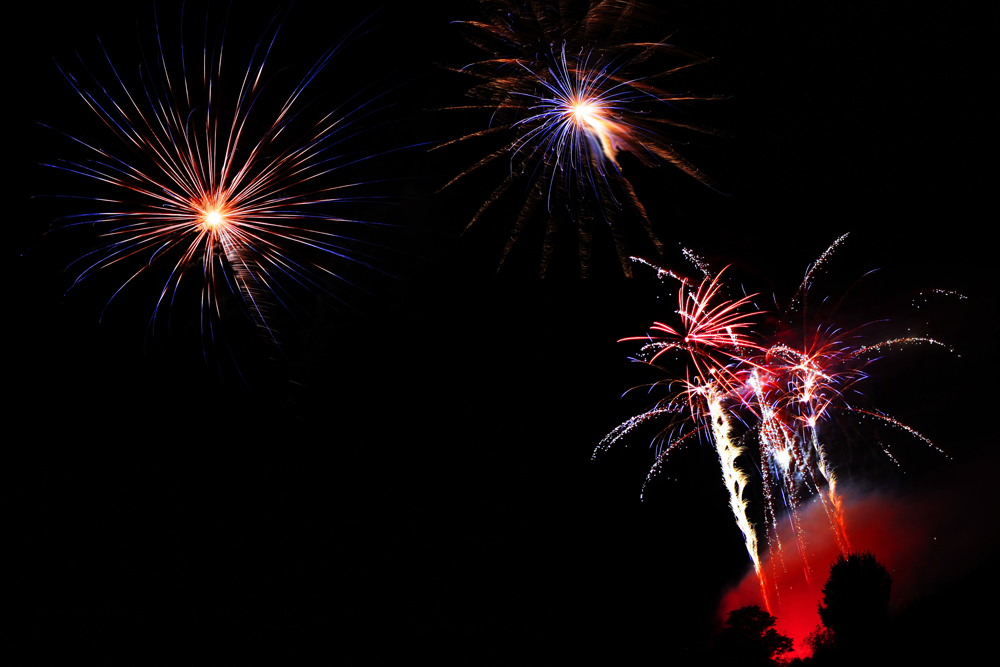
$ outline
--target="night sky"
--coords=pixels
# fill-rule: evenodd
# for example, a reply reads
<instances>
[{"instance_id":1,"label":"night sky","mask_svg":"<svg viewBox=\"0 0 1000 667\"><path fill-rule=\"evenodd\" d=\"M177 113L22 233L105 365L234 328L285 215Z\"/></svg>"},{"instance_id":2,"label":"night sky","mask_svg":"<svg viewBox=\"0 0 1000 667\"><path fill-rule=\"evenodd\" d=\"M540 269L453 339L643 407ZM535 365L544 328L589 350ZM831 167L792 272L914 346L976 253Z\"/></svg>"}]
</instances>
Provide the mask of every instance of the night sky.
<instances>
[{"instance_id":1,"label":"night sky","mask_svg":"<svg viewBox=\"0 0 1000 667\"><path fill-rule=\"evenodd\" d=\"M61 269L96 243L87 233L46 232L52 220L89 202L31 196L87 193L88 181L38 165L77 152L72 141L38 122L79 137L103 137L99 123L52 63L99 62L98 34L116 63L138 66L137 26L148 48L152 11L140 3L104 3L99 10L35 2L8 28L15 33L13 106L15 230L13 381L9 473L28 591L22 610L39 660L62 655L187 665L267 644L293 655L334 658L359 653L386 660L422 656L466 663L607 658L620 663L698 656L717 623L721 597L750 567L708 442L682 449L640 504L654 429L637 432L616 450L590 461L602 436L650 403L634 386L662 379L655 370L627 360L636 350L617 339L641 334L675 309L675 294L646 271L624 280L609 235L596 235L592 276L581 281L570 230L562 235L546 279L538 279L542 221L520 240L500 272L495 268L523 195L513 188L464 235L459 233L504 176L504 159L435 196L434 190L501 144L489 138L428 153L428 146L485 128L489 114L454 110L474 80L435 65L464 65L483 56L449 21L483 18L476 2L390 2L369 19L370 29L330 64L319 80L336 90L323 100L341 101L366 87L394 105L372 118L384 124L351 150L392 153L360 166L359 179L384 178L391 203L364 214L392 225L372 236L401 280L359 271L358 282L379 298L351 292L351 309L320 308L309 322L280 321L284 352L262 343L237 311L225 338L233 355L203 354L194 288L166 326L146 330L160 288L153 280L125 289L98 323L104 305L128 274L98 275L63 296L74 276ZM968 603L997 585L981 581L997 551L997 521L988 514L995 409L986 391L997 342L993 236L988 196L986 18L959 6L916 8L907 3L776 4L681 2L649 33L715 59L684 74L697 91L730 97L686 106L684 113L728 136L676 131L682 153L719 183L720 193L671 168L649 169L626 154L621 163L666 247L663 264L694 274L679 249L689 247L758 298L761 309L788 300L809 264L839 235L852 234L830 263L826 284L837 297L870 269L877 269L842 308L845 326L885 319L872 330L883 338L914 332L939 338L956 350L913 348L881 359L863 389L871 403L930 437L955 457L950 462L904 434L887 432L903 468L878 456L856 452L844 472L860 503L878 496L912 535L907 562L932 562L901 591L922 615L950 609L942 636L985 628ZM299 72L366 15L327 3L299 2L279 34L271 66ZM238 69L274 7L255 1L232 12L230 66ZM941 299L918 313L910 307L918 291L957 290L969 299ZM926 559L911 557L945 524L948 543ZM178 3L159 3L160 22L177 24ZM906 513L932 502L939 515Z\"/></svg>"}]
</instances>

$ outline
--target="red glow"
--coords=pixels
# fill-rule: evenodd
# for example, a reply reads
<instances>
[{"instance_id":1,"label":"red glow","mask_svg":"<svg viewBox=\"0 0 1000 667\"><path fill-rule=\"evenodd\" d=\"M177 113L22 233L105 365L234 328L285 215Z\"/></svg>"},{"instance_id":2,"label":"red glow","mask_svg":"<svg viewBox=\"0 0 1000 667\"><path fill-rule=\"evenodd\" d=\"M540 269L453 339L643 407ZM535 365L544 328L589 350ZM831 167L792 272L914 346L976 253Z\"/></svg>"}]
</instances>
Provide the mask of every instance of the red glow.
<instances>
[{"instance_id":1,"label":"red glow","mask_svg":"<svg viewBox=\"0 0 1000 667\"><path fill-rule=\"evenodd\" d=\"M948 554L961 546L943 537L949 532L940 505L929 498L908 502L876 493L860 498L845 496L846 514L855 551L871 551L887 566L893 579L890 613L900 608L928 587L942 581L942 572L955 570ZM793 546L786 546L779 561L770 552L763 558L763 567L778 595L772 596L777 631L793 639L794 651L787 658L806 657L811 654L801 641L820 624L817 609L831 565L840 554L828 519L820 503L816 499L800 512L807 547L806 562ZM720 625L730 611L748 605L764 606L757 577L751 568L739 584L724 595L718 610ZM786 521L781 538L783 545L795 545L795 540ZM809 584L804 575L807 567L811 570Z\"/></svg>"}]
</instances>

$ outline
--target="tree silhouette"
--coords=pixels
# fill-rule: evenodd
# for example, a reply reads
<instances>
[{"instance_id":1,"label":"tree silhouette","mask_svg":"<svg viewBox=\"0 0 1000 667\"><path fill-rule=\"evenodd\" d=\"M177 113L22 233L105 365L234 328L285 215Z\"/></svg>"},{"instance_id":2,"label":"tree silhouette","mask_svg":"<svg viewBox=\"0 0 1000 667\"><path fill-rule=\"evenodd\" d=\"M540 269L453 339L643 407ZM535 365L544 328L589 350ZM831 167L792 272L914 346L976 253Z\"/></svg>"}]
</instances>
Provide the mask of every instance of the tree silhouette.
<instances>
[{"instance_id":1,"label":"tree silhouette","mask_svg":"<svg viewBox=\"0 0 1000 667\"><path fill-rule=\"evenodd\" d=\"M773 664L775 658L791 651L794 646L791 639L778 633L774 628L776 618L755 605L730 611L723 630L718 637L715 646L721 658L737 660L744 665L762 665Z\"/></svg>"},{"instance_id":2,"label":"tree silhouette","mask_svg":"<svg viewBox=\"0 0 1000 667\"><path fill-rule=\"evenodd\" d=\"M885 566L869 551L842 556L831 566L829 578L822 590L823 598L819 606L819 615L824 625L833 632L837 649L847 653L857 653L874 645L888 626L888 608L892 583L892 578Z\"/></svg>"},{"instance_id":3,"label":"tree silhouette","mask_svg":"<svg viewBox=\"0 0 1000 667\"><path fill-rule=\"evenodd\" d=\"M802 646L804 651L811 654L814 663L821 664L832 655L835 656L835 642L833 632L821 624L802 640Z\"/></svg>"}]
</instances>

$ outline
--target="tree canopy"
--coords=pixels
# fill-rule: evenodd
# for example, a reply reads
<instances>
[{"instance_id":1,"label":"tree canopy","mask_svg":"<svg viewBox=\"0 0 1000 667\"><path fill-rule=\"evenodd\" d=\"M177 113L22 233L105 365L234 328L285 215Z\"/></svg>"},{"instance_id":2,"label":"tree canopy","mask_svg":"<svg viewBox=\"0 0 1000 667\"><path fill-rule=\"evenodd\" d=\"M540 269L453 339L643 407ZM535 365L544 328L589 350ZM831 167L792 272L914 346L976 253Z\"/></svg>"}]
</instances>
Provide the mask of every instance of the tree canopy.
<instances>
[{"instance_id":1,"label":"tree canopy","mask_svg":"<svg viewBox=\"0 0 1000 667\"><path fill-rule=\"evenodd\" d=\"M778 633L774 627L776 618L755 605L730 611L723 630L717 639L716 648L723 656L732 656L744 664L756 665L773 663L774 659L793 650L792 639Z\"/></svg>"},{"instance_id":2,"label":"tree canopy","mask_svg":"<svg viewBox=\"0 0 1000 667\"><path fill-rule=\"evenodd\" d=\"M846 650L858 649L871 642L888 625L888 608L891 592L892 578L885 566L870 552L862 552L838 557L831 567L829 578L822 590L823 597L819 607L819 615L824 625L833 632L837 646Z\"/></svg>"}]
</instances>

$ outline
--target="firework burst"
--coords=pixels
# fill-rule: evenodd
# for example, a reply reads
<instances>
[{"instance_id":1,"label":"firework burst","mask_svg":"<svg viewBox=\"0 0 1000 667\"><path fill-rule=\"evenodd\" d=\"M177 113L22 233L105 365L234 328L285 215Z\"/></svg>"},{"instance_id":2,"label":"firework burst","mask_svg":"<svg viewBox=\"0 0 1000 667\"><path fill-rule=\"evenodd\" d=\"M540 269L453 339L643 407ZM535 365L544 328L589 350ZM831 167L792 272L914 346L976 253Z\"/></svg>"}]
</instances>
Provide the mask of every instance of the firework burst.
<instances>
[{"instance_id":1,"label":"firework burst","mask_svg":"<svg viewBox=\"0 0 1000 667\"><path fill-rule=\"evenodd\" d=\"M493 110L492 127L437 146L497 133L508 137L508 142L455 177L441 189L500 157L510 159L510 172L470 221L467 229L506 191L516 183L528 194L501 256L501 264L540 206L547 216L539 273L545 275L561 225L576 226L581 274L586 276L590 270L592 238L595 224L605 224L611 231L624 274L632 276L626 232L619 217L625 206L637 217L657 252L662 254L661 243L619 162L619 154L627 151L648 167L668 164L711 186L710 179L686 160L660 132L665 125L711 133L709 129L665 116L687 101L713 99L684 92L666 92L657 81L706 59L664 42L623 42L648 15L648 9L638 2L621 0L581 3L587 8L576 12L570 3L541 7L531 3L515 6L501 0L481 0L489 22L465 22L469 40L489 53L492 57L457 70L484 80L468 94L481 102L471 107ZM641 72L654 56L674 59L672 66L651 76Z\"/></svg>"},{"instance_id":2,"label":"firework burst","mask_svg":"<svg viewBox=\"0 0 1000 667\"><path fill-rule=\"evenodd\" d=\"M275 13L252 48L247 68L231 70L226 21L214 33L207 14L203 25L186 25L182 9L180 39L169 38L154 10L155 48L140 39L141 60L136 79L100 44L101 56L90 66L82 59L71 65L56 64L79 97L104 125L106 138L84 140L61 132L86 153L85 158L56 161L45 165L88 178L92 194L77 197L102 209L65 217L60 227L92 226L101 231L102 245L70 265L78 272L72 286L112 266L126 271L126 278L108 301L108 305L130 282L159 268L165 275L149 324L152 331L161 312L171 310L183 285L200 283L200 319L203 336L210 340L223 318L222 300L229 294L271 342L278 342L272 320L279 311L299 320L310 316L318 297L334 308L350 307L364 271L388 273L378 258L380 245L362 237L375 224L355 218L358 208L381 198L358 189L367 184L337 177L356 168L373 154L344 154L350 139L363 132L361 121L377 111L375 102L348 98L332 109L319 111L317 79L335 56L353 39L353 30L322 55L296 83L269 66L284 17ZM187 40L187 32L197 30L198 39ZM189 40L202 46L191 50Z\"/></svg>"}]
</instances>

